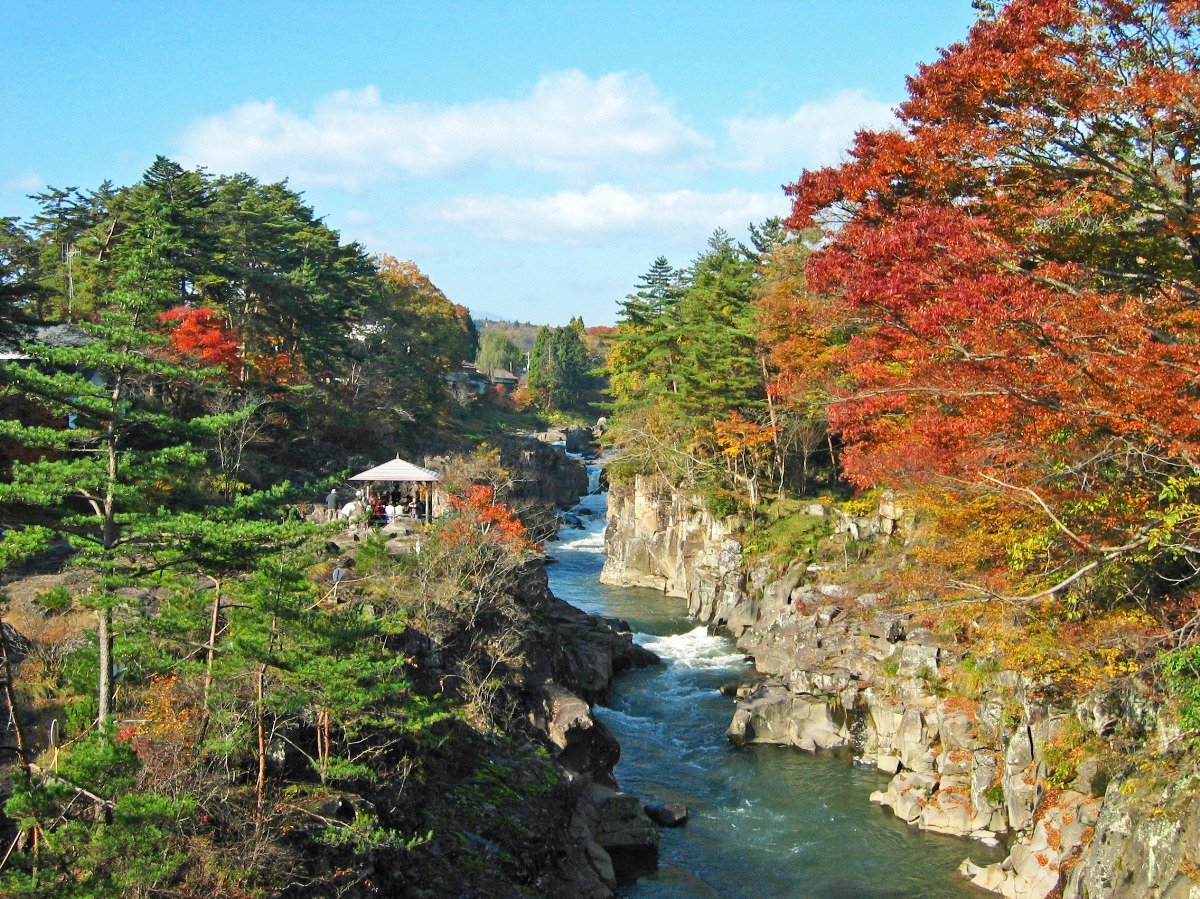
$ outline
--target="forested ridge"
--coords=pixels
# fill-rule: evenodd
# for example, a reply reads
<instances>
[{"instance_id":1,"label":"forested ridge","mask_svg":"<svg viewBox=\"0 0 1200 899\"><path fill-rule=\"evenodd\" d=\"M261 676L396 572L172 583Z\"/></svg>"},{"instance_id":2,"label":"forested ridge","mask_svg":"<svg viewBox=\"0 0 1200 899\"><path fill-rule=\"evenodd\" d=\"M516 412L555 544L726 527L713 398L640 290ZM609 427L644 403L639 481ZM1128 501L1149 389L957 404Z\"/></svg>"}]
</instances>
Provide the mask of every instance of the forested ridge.
<instances>
[{"instance_id":1,"label":"forested ridge","mask_svg":"<svg viewBox=\"0 0 1200 899\"><path fill-rule=\"evenodd\" d=\"M464 435L488 429L489 398L463 406L447 379L478 351L473 322L410 262L372 257L334 232L285 184L187 170L160 156L134 186L46 190L31 221L5 220L0 277L0 438L5 462L0 480L0 554L7 602L0 630L5 715L1 893L14 896L291 895L515 893L549 875L564 856L574 799L536 730L520 714L573 638L549 638L540 549L513 508L545 520L546 471L538 451L483 447ZM324 496L355 466L399 453L452 452L438 462L447 508L433 525L404 528L392 544L358 524L328 523Z\"/></svg>"},{"instance_id":2,"label":"forested ridge","mask_svg":"<svg viewBox=\"0 0 1200 899\"><path fill-rule=\"evenodd\" d=\"M1198 531L1197 252L1197 6L1187 1L1018 0L984 5L969 36L911 77L895 130L859 132L844 164L802 174L787 190L792 215L753 228L750 247L717 233L702 254L680 271L660 257L625 302L609 356L614 412L609 439L621 455L613 475L654 474L699 495L718 516L742 515L747 549L788 558L810 552L813 538L801 510L815 498L862 516L886 496L909 516L903 550L874 554L859 574L964 650L1040 678L1051 695L1074 696L1130 676L1167 699L1163 718L1190 732L1197 726L1200 649L1196 648Z\"/></svg>"}]
</instances>

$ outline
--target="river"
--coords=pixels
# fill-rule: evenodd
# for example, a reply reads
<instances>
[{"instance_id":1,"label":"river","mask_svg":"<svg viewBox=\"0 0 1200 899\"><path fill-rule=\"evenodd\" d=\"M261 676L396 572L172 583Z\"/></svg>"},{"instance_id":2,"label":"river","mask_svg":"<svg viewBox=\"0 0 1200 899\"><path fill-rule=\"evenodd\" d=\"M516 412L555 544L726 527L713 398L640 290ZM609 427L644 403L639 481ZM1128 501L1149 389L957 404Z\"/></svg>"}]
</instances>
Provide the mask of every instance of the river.
<instances>
[{"instance_id":1,"label":"river","mask_svg":"<svg viewBox=\"0 0 1200 899\"><path fill-rule=\"evenodd\" d=\"M591 512L585 530L563 528L560 541L551 545L550 585L555 594L588 612L629 621L638 642L657 653L667 664L626 674L618 680L609 704L595 711L621 743L622 756L615 773L622 788L650 801L683 802L691 814L685 827L663 830L658 872L624 888L621 895L641 897L955 897L983 894L961 881L955 870L968 854L981 864L999 860L1003 854L961 839L918 832L867 801L871 791L884 788L888 780L873 769L841 758L813 755L785 747L728 745L725 736L734 701L718 692L721 685L737 679L748 665L727 636L711 635L687 616L684 601L651 590L600 585L606 495L597 493L581 501Z\"/></svg>"}]
</instances>

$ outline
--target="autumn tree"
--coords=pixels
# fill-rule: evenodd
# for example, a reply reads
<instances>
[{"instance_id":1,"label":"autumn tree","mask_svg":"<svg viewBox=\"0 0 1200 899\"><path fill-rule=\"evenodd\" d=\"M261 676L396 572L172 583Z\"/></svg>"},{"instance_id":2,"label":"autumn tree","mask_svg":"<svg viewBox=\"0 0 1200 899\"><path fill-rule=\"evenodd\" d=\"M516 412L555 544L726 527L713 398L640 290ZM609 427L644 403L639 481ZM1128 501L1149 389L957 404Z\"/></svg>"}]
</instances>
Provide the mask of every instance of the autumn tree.
<instances>
[{"instance_id":1,"label":"autumn tree","mask_svg":"<svg viewBox=\"0 0 1200 899\"><path fill-rule=\"evenodd\" d=\"M1143 602L1191 582L1200 545L1196 340L1197 224L1193 198L1199 133L1192 107L1197 90L1198 14L1193 4L1150 0L1017 0L981 17L964 43L954 45L912 79L897 131L859 133L846 164L805 174L788 189L794 200L791 227L825 226L825 242L806 266L807 289L835 307L838 326L852 335L839 359L844 379L830 407L830 423L847 444L841 461L855 485L929 483L996 495L1025 518L1022 542L1010 547L1008 585L1030 600L1140 597ZM798 375L795 352L779 360L785 378Z\"/></svg>"},{"instance_id":2,"label":"autumn tree","mask_svg":"<svg viewBox=\"0 0 1200 899\"><path fill-rule=\"evenodd\" d=\"M460 312L414 263L385 256L378 260L379 293L365 312L360 332L350 349L355 365L350 382L356 410L376 418L388 433L411 432L415 424L428 422L440 407L446 394L445 376L474 354L471 332L466 328Z\"/></svg>"}]
</instances>

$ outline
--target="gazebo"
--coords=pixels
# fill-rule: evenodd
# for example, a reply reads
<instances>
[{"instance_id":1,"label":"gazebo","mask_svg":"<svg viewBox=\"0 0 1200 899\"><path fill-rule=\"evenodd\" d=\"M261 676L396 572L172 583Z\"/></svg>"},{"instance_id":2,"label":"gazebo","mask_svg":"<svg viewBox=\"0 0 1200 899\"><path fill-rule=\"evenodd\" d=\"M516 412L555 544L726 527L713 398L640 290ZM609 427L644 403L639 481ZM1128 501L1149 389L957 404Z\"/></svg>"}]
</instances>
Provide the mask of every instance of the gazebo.
<instances>
[{"instance_id":1,"label":"gazebo","mask_svg":"<svg viewBox=\"0 0 1200 899\"><path fill-rule=\"evenodd\" d=\"M433 492L432 485L440 481L440 475L433 471L403 460L398 456L394 459L353 476L348 480L355 481L390 484L425 485L424 519L427 523L432 519L433 507Z\"/></svg>"}]
</instances>

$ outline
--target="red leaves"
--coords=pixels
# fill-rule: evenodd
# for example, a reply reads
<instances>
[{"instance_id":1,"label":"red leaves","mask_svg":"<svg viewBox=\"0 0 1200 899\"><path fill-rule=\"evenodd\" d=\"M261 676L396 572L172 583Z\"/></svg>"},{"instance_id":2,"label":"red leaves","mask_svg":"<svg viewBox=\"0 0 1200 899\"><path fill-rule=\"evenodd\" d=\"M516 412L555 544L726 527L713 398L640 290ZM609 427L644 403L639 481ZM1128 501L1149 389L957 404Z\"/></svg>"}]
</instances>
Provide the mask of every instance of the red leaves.
<instances>
[{"instance_id":1,"label":"red leaves","mask_svg":"<svg viewBox=\"0 0 1200 899\"><path fill-rule=\"evenodd\" d=\"M242 365L238 353L238 342L236 334L224 327L216 313L212 309L178 306L160 314L159 319L171 328L169 335L172 346L185 357L199 361L206 366L223 367L236 376Z\"/></svg>"},{"instance_id":2,"label":"red leaves","mask_svg":"<svg viewBox=\"0 0 1200 899\"><path fill-rule=\"evenodd\" d=\"M1056 534L1063 554L1145 539L1146 522L1171 516L1162 486L1183 471L1194 475L1200 452L1200 316L1195 299L1200 293L1200 219L1192 199L1200 189L1200 127L1193 113L1200 99L1198 3L1163 0L1012 0L910 81L910 98L898 111L904 130L858 134L848 164L803 174L787 191L793 197L792 228L822 221L827 237L805 269L807 291L763 303L778 392L803 397L820 374L811 363L822 321L847 338L832 356L830 426L843 437L843 470L855 484L908 484L935 476L941 483L1008 491L1012 502L1035 507L1032 490L1054 508L1085 543ZM1063 558L1038 550L1049 567Z\"/></svg>"},{"instance_id":3,"label":"red leaves","mask_svg":"<svg viewBox=\"0 0 1200 899\"><path fill-rule=\"evenodd\" d=\"M449 497L449 507L458 514L445 524L441 532L442 539L450 544L483 542L495 544L513 552L520 552L534 549L538 546L527 538L525 526L506 504L496 500L494 487L476 484L469 487L463 495Z\"/></svg>"}]
</instances>

